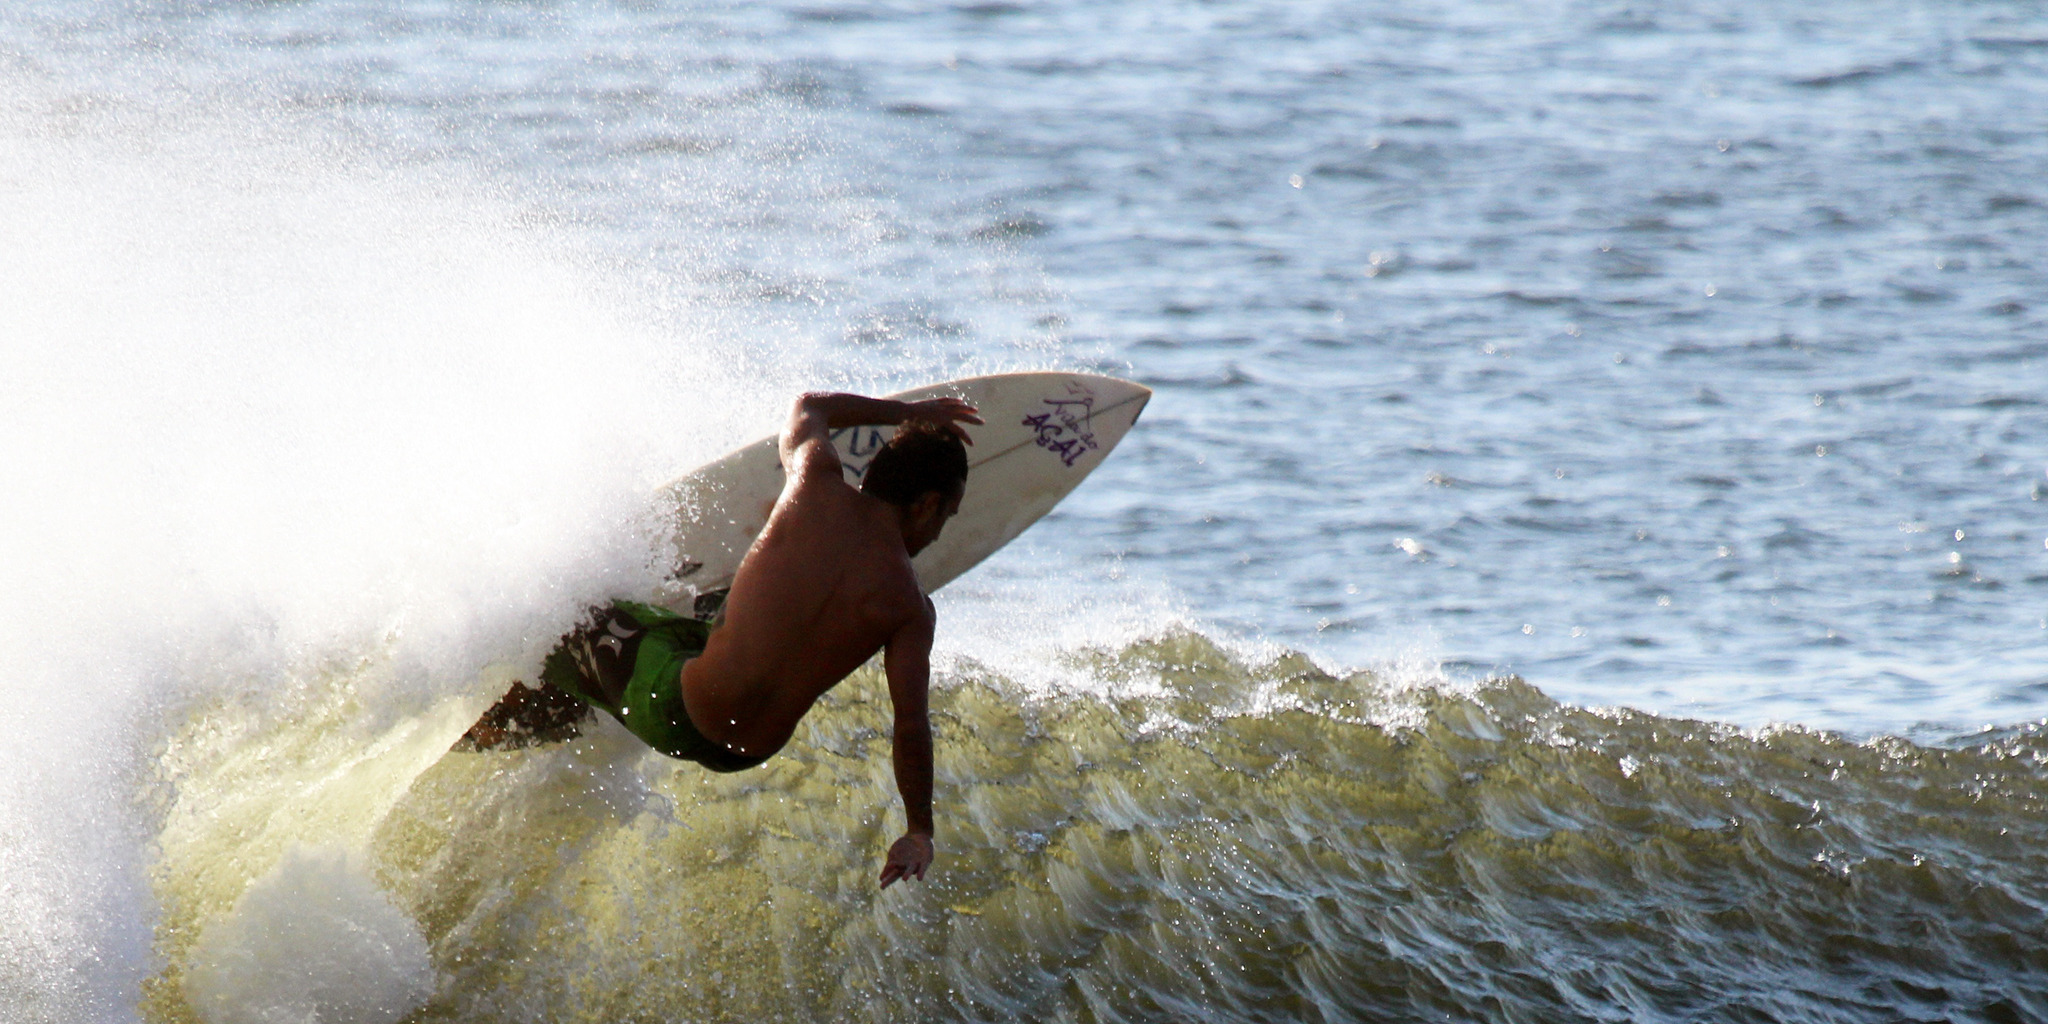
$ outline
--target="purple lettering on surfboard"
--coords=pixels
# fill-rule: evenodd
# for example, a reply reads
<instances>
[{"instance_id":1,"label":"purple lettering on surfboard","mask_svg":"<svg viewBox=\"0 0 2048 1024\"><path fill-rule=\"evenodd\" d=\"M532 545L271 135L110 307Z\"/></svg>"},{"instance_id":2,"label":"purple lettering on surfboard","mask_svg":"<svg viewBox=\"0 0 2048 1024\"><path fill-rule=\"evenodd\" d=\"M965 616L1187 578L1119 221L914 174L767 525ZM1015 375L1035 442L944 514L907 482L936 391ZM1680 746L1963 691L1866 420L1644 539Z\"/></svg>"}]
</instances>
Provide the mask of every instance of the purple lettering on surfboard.
<instances>
[{"instance_id":1,"label":"purple lettering on surfboard","mask_svg":"<svg viewBox=\"0 0 2048 1024\"><path fill-rule=\"evenodd\" d=\"M1026 415L1021 424L1036 430L1035 444L1057 455L1064 465L1071 468L1085 452L1100 449L1092 429L1093 391L1081 382L1073 381L1066 384L1067 395L1042 399L1042 404L1048 408L1034 415Z\"/></svg>"}]
</instances>

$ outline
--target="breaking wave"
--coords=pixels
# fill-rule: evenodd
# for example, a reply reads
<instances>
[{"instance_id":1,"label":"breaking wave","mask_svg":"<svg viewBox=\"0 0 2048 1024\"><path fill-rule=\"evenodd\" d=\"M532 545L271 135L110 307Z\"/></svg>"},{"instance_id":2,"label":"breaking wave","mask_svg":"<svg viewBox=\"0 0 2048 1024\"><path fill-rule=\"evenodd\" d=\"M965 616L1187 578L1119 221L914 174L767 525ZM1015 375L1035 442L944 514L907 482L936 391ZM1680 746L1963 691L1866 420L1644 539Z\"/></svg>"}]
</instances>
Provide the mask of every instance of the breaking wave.
<instances>
[{"instance_id":1,"label":"breaking wave","mask_svg":"<svg viewBox=\"0 0 2048 1024\"><path fill-rule=\"evenodd\" d=\"M886 685L871 666L826 697L786 751L760 770L722 777L653 756L607 724L566 745L481 754L444 752L502 676L427 714L370 729L358 701L375 659L320 680L321 698L282 718L223 701L193 709L161 757L157 948L165 968L145 985L149 1020L202 1020L197 980L222 978L222 940L291 892L321 894L329 917L354 915L321 964L301 944L275 944L308 977L351 971L365 991L418 994L417 1004L360 1020L554 1021L1757 1020L2041 1019L2048 1014L2048 853L2048 735L2033 725L1931 746L1786 728L1755 731L1625 711L1564 707L1514 678L1463 689L1325 671L1298 654L1250 659L1183 628L1115 648L1072 648L1058 659L1093 690L1050 693L962 660L934 694L941 857L927 883L876 890L880 855L901 824L889 765ZM287 995L241 990L245 1005L284 1005ZM285 976L242 964L243 983Z\"/></svg>"}]
</instances>

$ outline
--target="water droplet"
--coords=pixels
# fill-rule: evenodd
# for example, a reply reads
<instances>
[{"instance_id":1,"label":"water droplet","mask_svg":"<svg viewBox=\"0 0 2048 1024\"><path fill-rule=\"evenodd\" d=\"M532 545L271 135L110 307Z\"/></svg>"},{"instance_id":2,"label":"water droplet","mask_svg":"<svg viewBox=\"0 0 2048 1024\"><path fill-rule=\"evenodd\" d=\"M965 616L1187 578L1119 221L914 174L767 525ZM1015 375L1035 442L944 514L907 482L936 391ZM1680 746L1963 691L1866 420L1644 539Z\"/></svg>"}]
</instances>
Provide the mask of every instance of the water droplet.
<instances>
[{"instance_id":1,"label":"water droplet","mask_svg":"<svg viewBox=\"0 0 2048 1024\"><path fill-rule=\"evenodd\" d=\"M1290 174L1287 180L1289 185L1296 189L1301 189L1304 184L1304 178L1299 174Z\"/></svg>"},{"instance_id":2,"label":"water droplet","mask_svg":"<svg viewBox=\"0 0 2048 1024\"><path fill-rule=\"evenodd\" d=\"M1534 629L1533 624L1523 624L1521 628L1521 632L1526 635L1533 635Z\"/></svg>"},{"instance_id":3,"label":"water droplet","mask_svg":"<svg viewBox=\"0 0 2048 1024\"><path fill-rule=\"evenodd\" d=\"M1955 540L1959 541L1965 538L1965 531L1961 529L1957 529L1952 533Z\"/></svg>"}]
</instances>

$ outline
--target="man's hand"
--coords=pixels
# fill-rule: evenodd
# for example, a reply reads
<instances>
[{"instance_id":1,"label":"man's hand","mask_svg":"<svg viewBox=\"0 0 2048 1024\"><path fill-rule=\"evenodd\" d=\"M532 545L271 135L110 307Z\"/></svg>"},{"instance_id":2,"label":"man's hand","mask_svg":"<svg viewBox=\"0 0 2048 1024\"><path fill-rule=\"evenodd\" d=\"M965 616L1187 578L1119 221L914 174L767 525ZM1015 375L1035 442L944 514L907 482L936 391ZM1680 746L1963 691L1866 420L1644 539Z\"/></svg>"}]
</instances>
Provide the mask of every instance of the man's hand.
<instances>
[{"instance_id":1,"label":"man's hand","mask_svg":"<svg viewBox=\"0 0 2048 1024\"><path fill-rule=\"evenodd\" d=\"M984 420L978 416L976 408L957 398L943 397L905 404L904 422L919 421L932 423L946 429L968 445L974 444L961 424L984 424Z\"/></svg>"},{"instance_id":2,"label":"man's hand","mask_svg":"<svg viewBox=\"0 0 2048 1024\"><path fill-rule=\"evenodd\" d=\"M880 887L885 889L899 879L912 878L923 880L926 871L935 856L935 851L931 834L908 831L891 846L885 866L880 876Z\"/></svg>"},{"instance_id":3,"label":"man's hand","mask_svg":"<svg viewBox=\"0 0 2048 1024\"><path fill-rule=\"evenodd\" d=\"M828 441L830 431L846 427L874 424L896 425L913 420L933 423L972 445L962 424L983 424L974 407L959 398L945 397L911 403L846 394L807 393L799 397L791 411L791 417L780 438L778 448L784 469L794 471L797 466L796 453L807 447L816 449L827 470L838 471L837 458Z\"/></svg>"}]
</instances>

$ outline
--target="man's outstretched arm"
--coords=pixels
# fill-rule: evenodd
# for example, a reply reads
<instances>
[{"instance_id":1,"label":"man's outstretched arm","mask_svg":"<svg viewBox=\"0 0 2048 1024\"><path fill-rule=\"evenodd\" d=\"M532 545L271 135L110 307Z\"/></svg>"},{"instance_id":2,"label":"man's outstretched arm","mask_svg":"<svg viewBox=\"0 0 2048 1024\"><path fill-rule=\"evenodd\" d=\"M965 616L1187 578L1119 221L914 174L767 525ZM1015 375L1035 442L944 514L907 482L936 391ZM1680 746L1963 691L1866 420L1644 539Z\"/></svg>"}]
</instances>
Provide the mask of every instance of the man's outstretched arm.
<instances>
[{"instance_id":1,"label":"man's outstretched arm","mask_svg":"<svg viewBox=\"0 0 2048 1024\"><path fill-rule=\"evenodd\" d=\"M929 660L935 625L935 613L928 598L919 614L914 616L888 641L884 661L894 715L893 764L899 792L905 806L907 832L892 845L879 880L883 889L906 876L922 880L934 856L932 804L933 778L933 755L928 710Z\"/></svg>"},{"instance_id":2,"label":"man's outstretched arm","mask_svg":"<svg viewBox=\"0 0 2048 1024\"><path fill-rule=\"evenodd\" d=\"M851 426L870 425L896 425L913 419L939 423L972 445L961 423L982 424L973 407L958 398L935 398L912 403L840 393L808 393L800 396L792 407L790 420L779 440L780 457L786 470L796 471L800 460L807 461L813 451L831 455L836 463L829 441L831 431Z\"/></svg>"}]
</instances>

